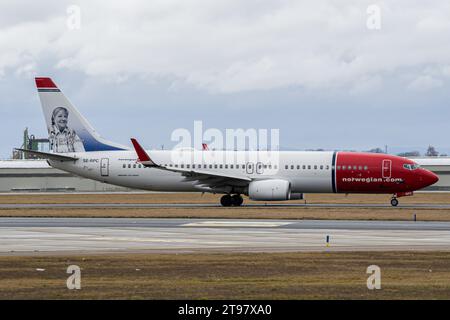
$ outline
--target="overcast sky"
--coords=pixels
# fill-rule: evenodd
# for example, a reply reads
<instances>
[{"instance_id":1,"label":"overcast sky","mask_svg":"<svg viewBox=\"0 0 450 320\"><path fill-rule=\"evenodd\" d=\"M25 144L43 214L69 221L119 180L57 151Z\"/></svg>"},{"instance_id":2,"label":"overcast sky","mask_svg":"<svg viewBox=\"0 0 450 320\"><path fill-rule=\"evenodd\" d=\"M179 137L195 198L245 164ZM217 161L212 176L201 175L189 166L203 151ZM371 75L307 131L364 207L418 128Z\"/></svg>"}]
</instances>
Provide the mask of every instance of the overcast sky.
<instances>
[{"instance_id":1,"label":"overcast sky","mask_svg":"<svg viewBox=\"0 0 450 320\"><path fill-rule=\"evenodd\" d=\"M417 149L423 151L431 143L440 151L450 153L450 0L394 0L390 1L338 0L303 1L299 0L243 0L61 1L35 1L1 0L0 5L0 97L1 123L0 158L9 158L12 148L21 146L23 128L29 127L31 133L41 137L47 135L33 78L37 76L50 76L74 104L105 138L129 145L129 137L138 137L145 147L174 146L170 139L173 130L179 128L193 129L193 120L202 120L205 128L233 128L280 129L281 148L295 150L316 148L365 150L387 144L392 152ZM380 29L377 23L377 15L370 5L380 9Z\"/></svg>"}]
</instances>

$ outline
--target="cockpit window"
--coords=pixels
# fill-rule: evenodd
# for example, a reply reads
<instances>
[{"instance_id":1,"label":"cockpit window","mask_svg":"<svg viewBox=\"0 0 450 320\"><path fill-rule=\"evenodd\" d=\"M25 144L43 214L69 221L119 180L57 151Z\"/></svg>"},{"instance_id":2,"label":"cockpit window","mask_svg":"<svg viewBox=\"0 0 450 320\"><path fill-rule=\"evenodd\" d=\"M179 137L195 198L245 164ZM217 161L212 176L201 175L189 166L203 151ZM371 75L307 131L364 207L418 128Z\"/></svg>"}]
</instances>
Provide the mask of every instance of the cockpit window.
<instances>
[{"instance_id":1,"label":"cockpit window","mask_svg":"<svg viewBox=\"0 0 450 320\"><path fill-rule=\"evenodd\" d=\"M415 163L413 164L403 164L403 167L408 170L415 170L419 168L420 166L419 164Z\"/></svg>"}]
</instances>

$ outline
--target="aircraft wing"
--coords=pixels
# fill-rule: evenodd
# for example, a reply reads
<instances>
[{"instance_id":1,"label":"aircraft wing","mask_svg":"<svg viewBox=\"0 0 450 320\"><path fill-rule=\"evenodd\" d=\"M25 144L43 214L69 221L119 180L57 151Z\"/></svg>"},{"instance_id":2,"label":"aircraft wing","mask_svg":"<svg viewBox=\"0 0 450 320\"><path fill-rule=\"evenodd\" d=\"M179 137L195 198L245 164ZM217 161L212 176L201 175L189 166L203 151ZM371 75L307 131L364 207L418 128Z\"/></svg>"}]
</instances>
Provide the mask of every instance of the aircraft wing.
<instances>
[{"instance_id":1,"label":"aircraft wing","mask_svg":"<svg viewBox=\"0 0 450 320\"><path fill-rule=\"evenodd\" d=\"M39 151L30 150L18 148L15 148L15 150L21 151L27 153L39 156L44 158L47 159L59 161L74 161L78 160L78 158L60 154L51 153Z\"/></svg>"},{"instance_id":2,"label":"aircraft wing","mask_svg":"<svg viewBox=\"0 0 450 320\"><path fill-rule=\"evenodd\" d=\"M201 170L178 168L163 166L156 164L139 144L136 139L132 138L131 140L138 156L138 162L139 162L146 167L152 167L164 170L181 173L185 177L185 181L195 181L195 184L200 187L205 187L214 188L228 186L247 186L252 180L251 178L244 176L230 175L217 172L212 172L205 170Z\"/></svg>"},{"instance_id":3,"label":"aircraft wing","mask_svg":"<svg viewBox=\"0 0 450 320\"><path fill-rule=\"evenodd\" d=\"M181 174L185 177L184 181L195 181L195 184L200 187L208 187L212 188L228 186L247 186L252 179L244 176L240 176L228 175L214 172L210 172L201 170L191 170L187 169L171 168L163 167L164 171L165 170L182 173Z\"/></svg>"}]
</instances>

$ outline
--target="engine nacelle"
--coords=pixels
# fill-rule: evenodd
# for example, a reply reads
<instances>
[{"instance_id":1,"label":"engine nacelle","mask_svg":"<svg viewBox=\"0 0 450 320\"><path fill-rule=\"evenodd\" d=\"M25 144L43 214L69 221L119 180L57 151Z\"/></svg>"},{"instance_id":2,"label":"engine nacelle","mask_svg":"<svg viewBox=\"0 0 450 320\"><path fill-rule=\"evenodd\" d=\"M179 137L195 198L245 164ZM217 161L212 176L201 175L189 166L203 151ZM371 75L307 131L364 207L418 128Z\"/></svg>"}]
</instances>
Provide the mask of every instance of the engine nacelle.
<instances>
[{"instance_id":1,"label":"engine nacelle","mask_svg":"<svg viewBox=\"0 0 450 320\"><path fill-rule=\"evenodd\" d=\"M291 191L290 182L285 180L277 179L269 179L267 180L253 181L249 184L248 191L249 198L252 200L261 201L270 201L291 200Z\"/></svg>"}]
</instances>

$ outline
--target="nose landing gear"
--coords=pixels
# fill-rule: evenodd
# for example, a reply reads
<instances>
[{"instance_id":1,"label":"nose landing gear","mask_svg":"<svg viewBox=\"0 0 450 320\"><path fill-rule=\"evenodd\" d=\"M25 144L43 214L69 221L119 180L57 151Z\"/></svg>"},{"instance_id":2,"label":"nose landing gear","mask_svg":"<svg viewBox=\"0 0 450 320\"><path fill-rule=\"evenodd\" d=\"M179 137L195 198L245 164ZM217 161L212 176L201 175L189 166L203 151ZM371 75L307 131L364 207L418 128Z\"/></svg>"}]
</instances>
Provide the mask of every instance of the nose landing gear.
<instances>
[{"instance_id":1,"label":"nose landing gear","mask_svg":"<svg viewBox=\"0 0 450 320\"><path fill-rule=\"evenodd\" d=\"M243 199L241 195L237 194L232 196L228 194L225 194L227 195L222 196L220 201L221 205L225 207L234 206L241 206L243 202Z\"/></svg>"},{"instance_id":2,"label":"nose landing gear","mask_svg":"<svg viewBox=\"0 0 450 320\"><path fill-rule=\"evenodd\" d=\"M399 201L396 199L400 197L411 196L413 195L413 192L411 191L409 192L400 192L393 194L393 195L391 199L391 205L395 207L399 204Z\"/></svg>"},{"instance_id":3,"label":"nose landing gear","mask_svg":"<svg viewBox=\"0 0 450 320\"><path fill-rule=\"evenodd\" d=\"M398 204L399 203L396 197L393 197L390 202L393 207L396 207Z\"/></svg>"}]
</instances>

